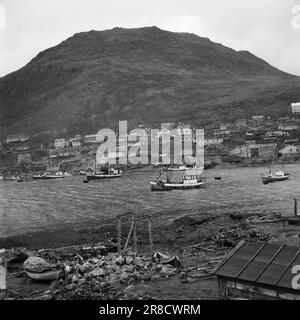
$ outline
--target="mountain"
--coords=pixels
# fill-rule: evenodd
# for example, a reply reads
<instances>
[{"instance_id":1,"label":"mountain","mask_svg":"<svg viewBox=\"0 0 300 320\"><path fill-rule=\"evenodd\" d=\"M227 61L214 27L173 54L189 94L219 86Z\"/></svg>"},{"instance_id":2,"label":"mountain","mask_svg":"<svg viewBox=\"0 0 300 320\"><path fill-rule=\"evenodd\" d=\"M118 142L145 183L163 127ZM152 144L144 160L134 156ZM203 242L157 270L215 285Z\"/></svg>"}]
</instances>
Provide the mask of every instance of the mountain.
<instances>
[{"instance_id":1,"label":"mountain","mask_svg":"<svg viewBox=\"0 0 300 320\"><path fill-rule=\"evenodd\" d=\"M141 124L158 128L161 122L180 121L189 122L199 127L217 121L231 121L241 117L248 117L255 114L264 114L276 117L285 114L290 103L300 100L300 78L280 71L261 59L246 51L236 51L193 34L168 32L155 27L147 27L135 29L115 28L111 30L78 33L56 46L41 52L24 67L0 79L0 126L7 133L29 133L34 137L68 135L79 133L94 133L101 128L115 126L119 120L128 120L131 127Z\"/></svg>"}]
</instances>

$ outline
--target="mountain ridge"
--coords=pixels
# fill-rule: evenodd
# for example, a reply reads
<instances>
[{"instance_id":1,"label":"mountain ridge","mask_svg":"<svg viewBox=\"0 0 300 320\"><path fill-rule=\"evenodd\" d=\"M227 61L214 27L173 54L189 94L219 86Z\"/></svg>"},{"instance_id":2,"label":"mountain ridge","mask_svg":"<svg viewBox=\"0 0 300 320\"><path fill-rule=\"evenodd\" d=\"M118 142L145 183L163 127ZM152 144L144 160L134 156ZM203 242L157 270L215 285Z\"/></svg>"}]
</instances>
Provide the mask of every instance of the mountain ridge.
<instances>
[{"instance_id":1,"label":"mountain ridge","mask_svg":"<svg viewBox=\"0 0 300 320\"><path fill-rule=\"evenodd\" d=\"M201 127L213 121L229 121L259 113L277 116L284 115L290 103L300 99L300 77L283 72L248 51L238 51L190 33L176 33L162 30L156 27L145 27L132 29L118 28L101 31L80 32L53 47L41 52L22 68L5 76L0 79L0 126L5 128L6 133L22 132L29 133L33 136L47 135L52 137L65 134L86 133L95 132L104 126L115 126L119 120L129 120L131 127L142 123L148 126L157 126L164 121L185 121Z\"/></svg>"}]
</instances>

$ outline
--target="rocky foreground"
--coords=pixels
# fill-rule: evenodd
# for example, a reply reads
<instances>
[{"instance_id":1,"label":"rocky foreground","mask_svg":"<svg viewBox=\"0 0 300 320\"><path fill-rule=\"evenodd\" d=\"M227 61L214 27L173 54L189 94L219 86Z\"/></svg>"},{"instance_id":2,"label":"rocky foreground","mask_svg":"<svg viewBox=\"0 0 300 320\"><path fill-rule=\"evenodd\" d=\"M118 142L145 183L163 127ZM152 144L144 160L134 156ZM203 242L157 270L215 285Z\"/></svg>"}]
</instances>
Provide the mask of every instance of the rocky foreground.
<instances>
[{"instance_id":1,"label":"rocky foreground","mask_svg":"<svg viewBox=\"0 0 300 320\"><path fill-rule=\"evenodd\" d=\"M197 217L185 217L174 219L171 224L163 226L154 235L154 250L150 251L145 230L139 228L138 252L134 252L132 248L118 252L116 239L107 237L115 235L113 229L104 233L97 230L107 240L97 244L81 245L72 245L43 249L34 248L30 250L14 246L12 249L1 250L0 257L7 270L6 283L6 290L0 290L1 299L44 300L77 300L90 299L94 300L131 299L219 299L217 282L212 273L215 266L220 263L237 243L242 240L263 241L267 242L278 241L284 242L288 238L298 233L299 219L282 217L277 215L225 215L217 217L212 215ZM97 238L93 233L93 239Z\"/></svg>"}]
</instances>

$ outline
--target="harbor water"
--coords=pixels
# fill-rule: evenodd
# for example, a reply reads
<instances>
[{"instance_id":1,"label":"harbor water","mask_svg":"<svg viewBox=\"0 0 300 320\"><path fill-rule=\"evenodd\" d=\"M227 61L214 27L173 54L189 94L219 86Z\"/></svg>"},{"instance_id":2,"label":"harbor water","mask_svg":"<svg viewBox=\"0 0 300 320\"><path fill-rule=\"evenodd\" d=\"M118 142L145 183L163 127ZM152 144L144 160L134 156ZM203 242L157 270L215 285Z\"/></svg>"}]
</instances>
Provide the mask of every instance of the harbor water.
<instances>
[{"instance_id":1,"label":"harbor water","mask_svg":"<svg viewBox=\"0 0 300 320\"><path fill-rule=\"evenodd\" d=\"M284 169L292 175L289 181L263 185L261 179L261 173L268 171L268 167L254 167L206 170L203 175L208 181L203 189L162 192L150 192L149 180L158 177L159 170L151 167L125 172L123 177L118 179L95 181L86 184L82 183L84 177L76 176L55 180L40 180L18 183L19 182L0 181L0 237L3 237L35 231L60 229L64 227L87 227L100 224L104 220L129 211L133 211L139 214L158 214L163 219L167 220L186 215L202 215L207 213L218 215L233 213L245 213L249 214L262 213L268 214L272 213L293 214L293 198L300 197L300 171L299 165L287 165ZM221 176L222 180L214 180L215 176Z\"/></svg>"}]
</instances>

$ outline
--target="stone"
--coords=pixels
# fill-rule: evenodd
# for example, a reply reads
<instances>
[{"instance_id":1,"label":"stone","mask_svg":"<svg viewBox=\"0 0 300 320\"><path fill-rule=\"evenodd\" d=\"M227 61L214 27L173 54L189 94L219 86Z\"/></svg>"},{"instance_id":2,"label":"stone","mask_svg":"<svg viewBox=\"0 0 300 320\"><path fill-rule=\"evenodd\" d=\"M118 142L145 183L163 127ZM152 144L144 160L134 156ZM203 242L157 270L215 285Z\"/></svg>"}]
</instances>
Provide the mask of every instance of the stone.
<instances>
[{"instance_id":1,"label":"stone","mask_svg":"<svg viewBox=\"0 0 300 320\"><path fill-rule=\"evenodd\" d=\"M140 257L136 257L134 260L134 264L141 267L144 266L144 262L143 261Z\"/></svg>"},{"instance_id":2,"label":"stone","mask_svg":"<svg viewBox=\"0 0 300 320\"><path fill-rule=\"evenodd\" d=\"M66 285L64 288L69 291L73 290L75 287L73 284L69 284L71 285Z\"/></svg>"},{"instance_id":3,"label":"stone","mask_svg":"<svg viewBox=\"0 0 300 320\"><path fill-rule=\"evenodd\" d=\"M117 256L115 259L116 263L118 263L120 265L124 264L125 260L121 255Z\"/></svg>"},{"instance_id":4,"label":"stone","mask_svg":"<svg viewBox=\"0 0 300 320\"><path fill-rule=\"evenodd\" d=\"M105 269L99 268L97 268L95 269L90 272L89 273L90 276L95 277L104 276L106 274L104 270Z\"/></svg>"},{"instance_id":5,"label":"stone","mask_svg":"<svg viewBox=\"0 0 300 320\"><path fill-rule=\"evenodd\" d=\"M126 264L129 265L133 263L134 259L132 256L127 256L125 260L126 260Z\"/></svg>"}]
</instances>

